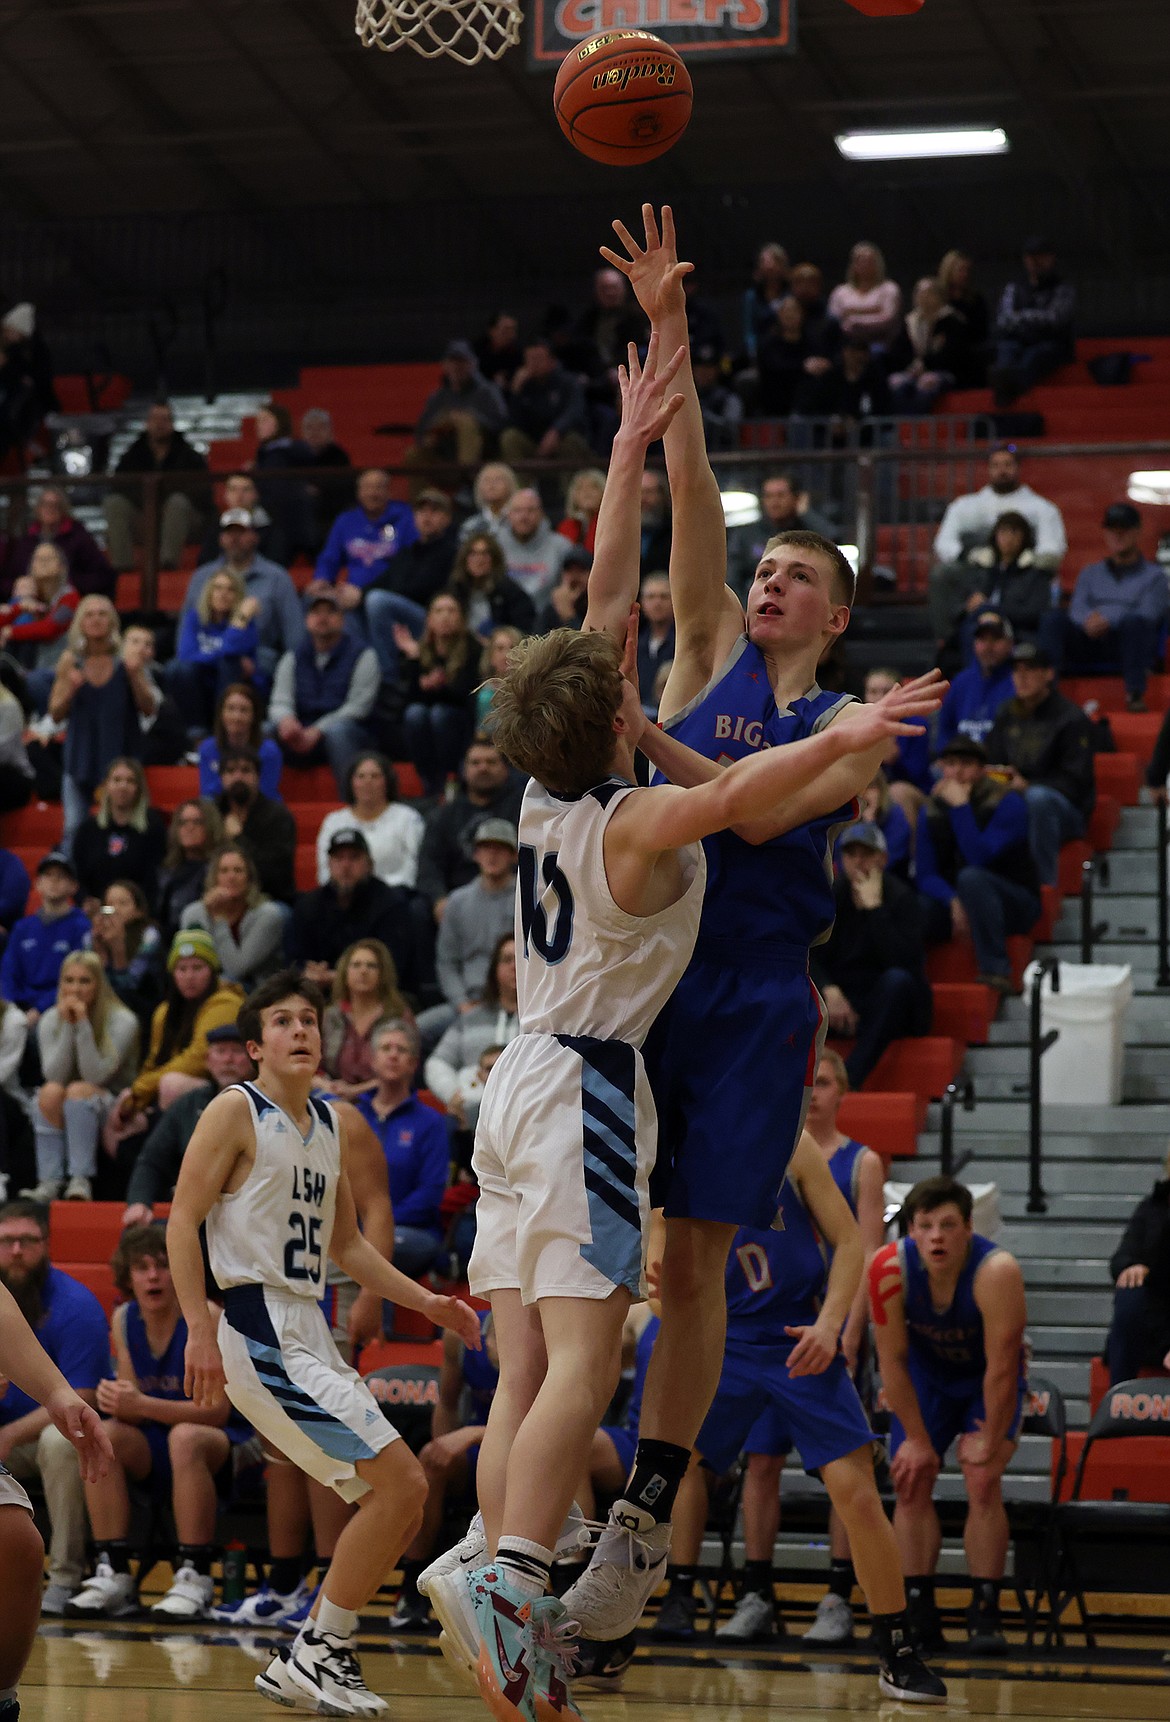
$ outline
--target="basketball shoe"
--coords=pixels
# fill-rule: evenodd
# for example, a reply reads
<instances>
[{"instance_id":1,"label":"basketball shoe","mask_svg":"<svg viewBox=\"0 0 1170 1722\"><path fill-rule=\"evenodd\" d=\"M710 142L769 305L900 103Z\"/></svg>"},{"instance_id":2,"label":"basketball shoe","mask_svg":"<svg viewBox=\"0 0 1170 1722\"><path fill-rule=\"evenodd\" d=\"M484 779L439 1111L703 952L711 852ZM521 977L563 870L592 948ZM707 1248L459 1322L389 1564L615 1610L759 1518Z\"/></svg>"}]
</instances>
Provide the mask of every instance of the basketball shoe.
<instances>
[{"instance_id":1,"label":"basketball shoe","mask_svg":"<svg viewBox=\"0 0 1170 1722\"><path fill-rule=\"evenodd\" d=\"M371 1717L386 1712L387 1704L365 1686L357 1656L349 1640L306 1628L291 1647L281 1649L264 1672L254 1677L256 1690L283 1706L314 1711L319 1715Z\"/></svg>"},{"instance_id":2,"label":"basketball shoe","mask_svg":"<svg viewBox=\"0 0 1170 1722\"><path fill-rule=\"evenodd\" d=\"M581 1634L591 1640L607 1641L623 1637L636 1629L648 1600L665 1575L671 1535L670 1523L645 1523L649 1516L631 1512L625 1502L613 1507L588 1566L562 1598L568 1613L579 1623Z\"/></svg>"}]
</instances>

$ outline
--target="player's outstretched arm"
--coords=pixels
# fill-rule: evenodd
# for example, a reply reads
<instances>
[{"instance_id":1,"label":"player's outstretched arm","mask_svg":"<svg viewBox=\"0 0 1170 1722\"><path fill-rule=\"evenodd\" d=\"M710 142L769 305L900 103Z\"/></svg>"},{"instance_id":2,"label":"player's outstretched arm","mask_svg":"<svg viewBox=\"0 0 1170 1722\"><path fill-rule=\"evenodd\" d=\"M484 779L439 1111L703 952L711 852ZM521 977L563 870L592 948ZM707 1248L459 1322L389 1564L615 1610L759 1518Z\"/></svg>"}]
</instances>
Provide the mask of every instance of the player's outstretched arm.
<instances>
[{"instance_id":1,"label":"player's outstretched arm","mask_svg":"<svg viewBox=\"0 0 1170 1722\"><path fill-rule=\"evenodd\" d=\"M806 1131L801 1134L787 1176L794 1178L815 1225L833 1253L823 1304L812 1327L785 1329L797 1341L788 1359L789 1375L821 1374L830 1366L839 1349L840 1337L862 1278L863 1250L859 1227L816 1142Z\"/></svg>"},{"instance_id":2,"label":"player's outstretched arm","mask_svg":"<svg viewBox=\"0 0 1170 1722\"><path fill-rule=\"evenodd\" d=\"M939 697L933 679L919 677L872 706L858 706L858 719L849 725L831 724L818 734L779 748L768 749L739 761L690 788L661 787L646 790L627 800L631 811L620 807L609 824L612 830L629 832L634 843L650 853L676 848L728 827L752 841L773 834L780 807L826 776L849 755L883 749L890 737L915 733L915 721L934 709ZM621 715L632 740L655 761L662 733L646 720L628 684ZM675 762L685 765L690 751L669 737Z\"/></svg>"},{"instance_id":3,"label":"player's outstretched arm","mask_svg":"<svg viewBox=\"0 0 1170 1722\"><path fill-rule=\"evenodd\" d=\"M344 1166L344 1128L342 1124L343 1164L338 1184L334 1228L328 1254L347 1275L383 1298L423 1314L438 1325L451 1330L471 1349L480 1350L481 1336L478 1318L470 1305L457 1298L435 1294L394 1268L362 1235L358 1227L353 1196Z\"/></svg>"},{"instance_id":4,"label":"player's outstretched arm","mask_svg":"<svg viewBox=\"0 0 1170 1722\"><path fill-rule=\"evenodd\" d=\"M240 1157L248 1152L252 1142L251 1116L247 1099L240 1091L226 1091L212 1100L200 1118L185 1150L167 1224L168 1260L176 1293L188 1330L185 1364L184 1392L198 1407L213 1407L224 1397L225 1379L213 1319L207 1304L203 1258L199 1240L199 1229L229 1181Z\"/></svg>"},{"instance_id":5,"label":"player's outstretched arm","mask_svg":"<svg viewBox=\"0 0 1170 1722\"><path fill-rule=\"evenodd\" d=\"M648 446L659 439L682 404L682 395L671 388L684 357L682 348L664 359L659 334L652 333L644 365L639 363L636 347L629 345L627 367L618 367L623 417L614 441L596 528L593 564L588 581L588 609L583 626L585 631L606 631L620 643L625 633L630 608L638 596L640 577L640 525L641 483Z\"/></svg>"},{"instance_id":6,"label":"player's outstretched arm","mask_svg":"<svg viewBox=\"0 0 1170 1722\"><path fill-rule=\"evenodd\" d=\"M644 236L641 244L619 220L612 224L623 251L601 247L604 258L625 275L668 352L683 346L687 353L676 379L683 401L664 438L673 514L672 553L669 569L676 628L676 650L661 708L666 716L677 710L704 686L743 629L743 607L726 585L727 536L719 485L708 459L700 405L691 370L683 282L694 266L678 260L672 209L663 205L660 226L651 203L642 205Z\"/></svg>"},{"instance_id":7,"label":"player's outstretched arm","mask_svg":"<svg viewBox=\"0 0 1170 1722\"><path fill-rule=\"evenodd\" d=\"M0 1372L45 1410L52 1422L77 1451L83 1481L95 1482L105 1476L115 1455L98 1412L82 1400L41 1345L7 1288L0 1284Z\"/></svg>"},{"instance_id":8,"label":"player's outstretched arm","mask_svg":"<svg viewBox=\"0 0 1170 1722\"><path fill-rule=\"evenodd\" d=\"M975 1279L974 1296L983 1319L986 1366L984 1380L984 1420L982 1429L966 1441L961 1456L967 1463L994 1463L1002 1458L1002 1451L1016 1414L1023 1345L1027 1319L1025 1285L1019 1264L1008 1252L998 1252L981 1265Z\"/></svg>"},{"instance_id":9,"label":"player's outstretched arm","mask_svg":"<svg viewBox=\"0 0 1170 1722\"><path fill-rule=\"evenodd\" d=\"M893 1461L892 1470L896 1483L910 1483L920 1476L936 1477L941 1466L926 1429L909 1370L909 1336L906 1322L901 1268L896 1243L887 1243L878 1251L869 1267L870 1300L881 1379L889 1408L901 1423L906 1437Z\"/></svg>"}]
</instances>

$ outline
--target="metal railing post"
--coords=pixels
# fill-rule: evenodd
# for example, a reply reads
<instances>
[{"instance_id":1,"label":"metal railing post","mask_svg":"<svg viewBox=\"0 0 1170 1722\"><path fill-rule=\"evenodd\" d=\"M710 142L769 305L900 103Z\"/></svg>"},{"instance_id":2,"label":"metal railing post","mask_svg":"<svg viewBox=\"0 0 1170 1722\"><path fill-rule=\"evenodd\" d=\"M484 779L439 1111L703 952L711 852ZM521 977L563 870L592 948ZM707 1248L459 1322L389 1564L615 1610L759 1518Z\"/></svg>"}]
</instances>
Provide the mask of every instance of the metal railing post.
<instances>
[{"instance_id":1,"label":"metal railing post","mask_svg":"<svg viewBox=\"0 0 1170 1722\"><path fill-rule=\"evenodd\" d=\"M1167 878L1168 815L1165 800L1159 800L1156 805L1157 914L1158 918L1158 954L1156 984L1159 988L1170 988L1170 883Z\"/></svg>"},{"instance_id":2,"label":"metal railing post","mask_svg":"<svg viewBox=\"0 0 1170 1722\"><path fill-rule=\"evenodd\" d=\"M971 1082L968 1078L962 1082L951 1082L947 1087L941 1101L940 1136L940 1173L945 1176L954 1177L965 1168L973 1156L971 1150L967 1151L956 1160L954 1153L954 1111L957 1103L961 1103L965 1111L973 1111L975 1102L974 1090Z\"/></svg>"},{"instance_id":3,"label":"metal railing post","mask_svg":"<svg viewBox=\"0 0 1170 1722\"><path fill-rule=\"evenodd\" d=\"M1080 959L1082 964L1091 965L1093 961L1093 947L1110 929L1107 921L1093 922L1093 895L1096 881L1095 858L1090 858L1082 863L1082 887L1080 901Z\"/></svg>"},{"instance_id":4,"label":"metal railing post","mask_svg":"<svg viewBox=\"0 0 1170 1722\"><path fill-rule=\"evenodd\" d=\"M1029 1062L1029 1185L1027 1213L1046 1213L1048 1205L1042 1182L1042 1137L1041 1060L1043 1055L1058 1038L1060 1032L1054 1028L1042 1034L1042 994L1045 975L1051 973L1053 993L1059 992L1059 961L1046 959L1038 964L1032 980L1030 1003Z\"/></svg>"}]
</instances>

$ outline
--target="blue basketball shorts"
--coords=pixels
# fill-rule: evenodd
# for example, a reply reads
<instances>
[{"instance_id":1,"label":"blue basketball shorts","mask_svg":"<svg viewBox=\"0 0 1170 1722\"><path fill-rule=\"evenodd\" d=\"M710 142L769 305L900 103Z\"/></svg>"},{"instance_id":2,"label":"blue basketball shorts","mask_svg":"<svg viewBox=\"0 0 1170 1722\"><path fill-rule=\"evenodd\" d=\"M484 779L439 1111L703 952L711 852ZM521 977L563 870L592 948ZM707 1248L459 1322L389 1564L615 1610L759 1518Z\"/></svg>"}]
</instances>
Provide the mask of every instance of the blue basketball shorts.
<instances>
[{"instance_id":1,"label":"blue basketball shorts","mask_svg":"<svg viewBox=\"0 0 1170 1722\"><path fill-rule=\"evenodd\" d=\"M786 1365L794 1344L773 1345L733 1340L728 1340L719 1386L695 1445L706 1463L719 1474L729 1469L741 1451L784 1455L797 1447L806 1471L814 1472L875 1440L843 1358L839 1354L823 1374L791 1378Z\"/></svg>"},{"instance_id":2,"label":"blue basketball shorts","mask_svg":"<svg viewBox=\"0 0 1170 1722\"><path fill-rule=\"evenodd\" d=\"M802 1129L826 1027L825 1009L807 971L807 954L788 947L751 946L732 940L704 940L646 1043L646 1061L658 1112L659 1148L651 1189L654 1206L663 1206L668 1217L687 1217L765 1228L773 1224L788 1164Z\"/></svg>"},{"instance_id":3,"label":"blue basketball shorts","mask_svg":"<svg viewBox=\"0 0 1170 1722\"><path fill-rule=\"evenodd\" d=\"M966 1382L942 1383L917 1366L911 1353L909 1367L921 1415L932 1445L940 1460L944 1460L952 1443L961 1435L974 1432L985 1419L982 1377ZM1007 1438L1013 1440L1017 1438L1022 1420L1027 1389L1026 1379L1021 1378L1018 1384L1016 1408ZM890 1454L895 1454L905 1438L905 1431L898 1418L890 1413Z\"/></svg>"}]
</instances>

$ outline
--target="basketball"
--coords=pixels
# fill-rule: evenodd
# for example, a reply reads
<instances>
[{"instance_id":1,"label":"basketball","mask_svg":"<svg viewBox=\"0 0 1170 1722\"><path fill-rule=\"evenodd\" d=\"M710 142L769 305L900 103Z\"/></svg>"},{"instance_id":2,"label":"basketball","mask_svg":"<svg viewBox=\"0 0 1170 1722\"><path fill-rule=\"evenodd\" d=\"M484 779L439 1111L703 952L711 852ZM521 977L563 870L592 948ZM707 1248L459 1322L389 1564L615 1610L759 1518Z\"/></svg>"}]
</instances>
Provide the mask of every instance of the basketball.
<instances>
[{"instance_id":1,"label":"basketball","mask_svg":"<svg viewBox=\"0 0 1170 1722\"><path fill-rule=\"evenodd\" d=\"M691 116L693 94L690 76L677 50L654 35L643 30L617 29L598 34L571 50L559 69L554 90L554 108L563 133L580 153L606 165L641 165L667 152L684 132Z\"/></svg>"}]
</instances>

